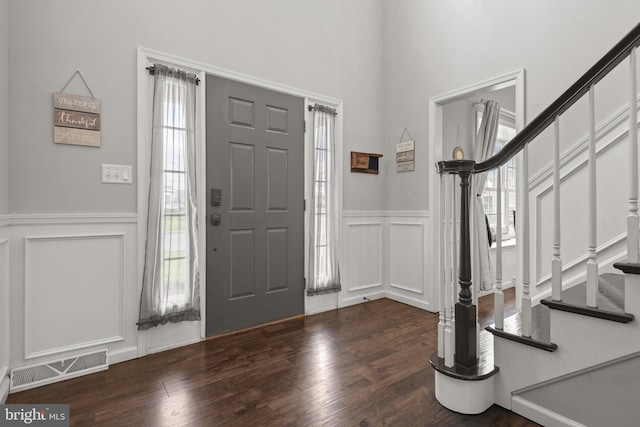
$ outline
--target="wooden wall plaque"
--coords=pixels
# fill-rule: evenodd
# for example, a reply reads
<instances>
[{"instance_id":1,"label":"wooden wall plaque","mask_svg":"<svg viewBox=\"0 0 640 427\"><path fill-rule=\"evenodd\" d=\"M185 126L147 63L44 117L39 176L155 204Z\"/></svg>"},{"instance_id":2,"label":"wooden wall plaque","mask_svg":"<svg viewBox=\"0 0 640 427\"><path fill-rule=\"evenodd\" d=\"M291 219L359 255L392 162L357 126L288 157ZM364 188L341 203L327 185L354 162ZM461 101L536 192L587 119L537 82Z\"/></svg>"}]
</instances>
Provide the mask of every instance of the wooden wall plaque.
<instances>
[{"instance_id":1,"label":"wooden wall plaque","mask_svg":"<svg viewBox=\"0 0 640 427\"><path fill-rule=\"evenodd\" d=\"M100 130L100 115L89 113L54 109L54 126L69 127L90 130Z\"/></svg>"},{"instance_id":2,"label":"wooden wall plaque","mask_svg":"<svg viewBox=\"0 0 640 427\"><path fill-rule=\"evenodd\" d=\"M384 155L379 154L356 152L351 152L351 172L367 173L372 174L379 174L379 163L378 159Z\"/></svg>"},{"instance_id":3,"label":"wooden wall plaque","mask_svg":"<svg viewBox=\"0 0 640 427\"><path fill-rule=\"evenodd\" d=\"M407 172L415 170L415 141L411 140L396 144L396 156L397 172Z\"/></svg>"},{"instance_id":4,"label":"wooden wall plaque","mask_svg":"<svg viewBox=\"0 0 640 427\"><path fill-rule=\"evenodd\" d=\"M95 147L101 147L101 122L100 118L101 108L101 101L96 98L77 95L60 92L53 93L54 115L54 142L62 144L81 145Z\"/></svg>"},{"instance_id":5,"label":"wooden wall plaque","mask_svg":"<svg viewBox=\"0 0 640 427\"><path fill-rule=\"evenodd\" d=\"M59 92L55 92L54 95L54 108L75 111L79 111L97 114L100 114L101 110L101 102L99 99L77 95Z\"/></svg>"},{"instance_id":6,"label":"wooden wall plaque","mask_svg":"<svg viewBox=\"0 0 640 427\"><path fill-rule=\"evenodd\" d=\"M82 129L70 128L54 126L54 142L63 144L80 145L99 147L101 146L100 137L100 132Z\"/></svg>"},{"instance_id":7,"label":"wooden wall plaque","mask_svg":"<svg viewBox=\"0 0 640 427\"><path fill-rule=\"evenodd\" d=\"M408 151L400 152L396 153L396 162L398 163L403 162L414 161L415 159L415 151L411 150L413 151Z\"/></svg>"}]
</instances>

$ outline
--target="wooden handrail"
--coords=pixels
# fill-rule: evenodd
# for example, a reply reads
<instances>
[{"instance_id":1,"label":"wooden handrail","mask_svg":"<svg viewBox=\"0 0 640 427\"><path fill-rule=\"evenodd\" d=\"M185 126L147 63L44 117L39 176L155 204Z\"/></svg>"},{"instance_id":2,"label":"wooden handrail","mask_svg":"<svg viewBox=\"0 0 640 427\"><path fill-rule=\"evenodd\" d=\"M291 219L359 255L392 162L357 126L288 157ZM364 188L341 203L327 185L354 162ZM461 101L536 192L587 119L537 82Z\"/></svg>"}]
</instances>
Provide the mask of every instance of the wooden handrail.
<instances>
[{"instance_id":1,"label":"wooden handrail","mask_svg":"<svg viewBox=\"0 0 640 427\"><path fill-rule=\"evenodd\" d=\"M628 56L632 48L640 46L640 22L633 29L571 86L550 105L537 116L517 134L497 154L482 162L474 164L471 174L486 172L496 168L506 163L549 126L554 122L555 118L563 113L579 100L582 96L588 92L590 87L597 83ZM461 166L456 160L438 161L438 173L458 173Z\"/></svg>"}]
</instances>

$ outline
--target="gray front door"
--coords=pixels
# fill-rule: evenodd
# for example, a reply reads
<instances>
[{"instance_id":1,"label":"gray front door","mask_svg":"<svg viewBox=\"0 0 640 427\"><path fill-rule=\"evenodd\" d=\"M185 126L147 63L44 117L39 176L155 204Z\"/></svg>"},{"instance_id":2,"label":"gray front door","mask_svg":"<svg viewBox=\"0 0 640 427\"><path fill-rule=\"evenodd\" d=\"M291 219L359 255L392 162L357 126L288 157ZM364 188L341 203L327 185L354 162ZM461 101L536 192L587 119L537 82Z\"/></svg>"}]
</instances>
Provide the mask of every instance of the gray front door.
<instances>
[{"instance_id":1,"label":"gray front door","mask_svg":"<svg viewBox=\"0 0 640 427\"><path fill-rule=\"evenodd\" d=\"M304 312L304 232L303 228L304 204L304 148L304 104L303 99L209 75L206 79L207 187L207 256L206 333L210 335L244 328L300 314Z\"/></svg>"}]
</instances>

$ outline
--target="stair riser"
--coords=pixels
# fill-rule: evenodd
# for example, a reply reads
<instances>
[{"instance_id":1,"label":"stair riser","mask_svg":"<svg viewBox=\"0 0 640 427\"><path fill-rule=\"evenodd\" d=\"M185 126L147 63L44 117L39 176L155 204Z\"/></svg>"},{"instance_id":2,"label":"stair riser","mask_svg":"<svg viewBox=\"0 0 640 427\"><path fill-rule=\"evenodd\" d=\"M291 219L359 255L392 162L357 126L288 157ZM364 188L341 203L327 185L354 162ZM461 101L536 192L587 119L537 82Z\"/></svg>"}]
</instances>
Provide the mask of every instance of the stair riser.
<instances>
[{"instance_id":1,"label":"stair riser","mask_svg":"<svg viewBox=\"0 0 640 427\"><path fill-rule=\"evenodd\" d=\"M640 275L632 274L625 274L625 311L635 315L636 319L640 319Z\"/></svg>"},{"instance_id":2,"label":"stair riser","mask_svg":"<svg viewBox=\"0 0 640 427\"><path fill-rule=\"evenodd\" d=\"M501 368L495 379L495 393L496 403L511 410L511 392L601 363L640 351L640 323L636 320L627 324L623 324L559 311L551 310L551 340L558 345L558 351L551 353L532 349L523 345L494 336L495 356L495 365Z\"/></svg>"}]
</instances>

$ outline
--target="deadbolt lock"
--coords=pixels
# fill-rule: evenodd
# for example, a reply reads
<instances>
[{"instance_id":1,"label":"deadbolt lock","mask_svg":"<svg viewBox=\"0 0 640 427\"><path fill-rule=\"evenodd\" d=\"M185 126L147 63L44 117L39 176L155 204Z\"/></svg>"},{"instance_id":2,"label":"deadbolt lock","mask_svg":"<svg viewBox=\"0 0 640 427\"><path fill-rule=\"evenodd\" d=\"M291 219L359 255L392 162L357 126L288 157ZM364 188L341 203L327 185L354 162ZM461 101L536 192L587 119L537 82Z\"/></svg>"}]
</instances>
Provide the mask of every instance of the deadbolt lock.
<instances>
[{"instance_id":1,"label":"deadbolt lock","mask_svg":"<svg viewBox=\"0 0 640 427\"><path fill-rule=\"evenodd\" d=\"M221 221L221 215L218 213L214 213L210 215L210 221L211 225L216 226L220 225Z\"/></svg>"}]
</instances>

